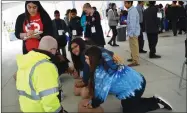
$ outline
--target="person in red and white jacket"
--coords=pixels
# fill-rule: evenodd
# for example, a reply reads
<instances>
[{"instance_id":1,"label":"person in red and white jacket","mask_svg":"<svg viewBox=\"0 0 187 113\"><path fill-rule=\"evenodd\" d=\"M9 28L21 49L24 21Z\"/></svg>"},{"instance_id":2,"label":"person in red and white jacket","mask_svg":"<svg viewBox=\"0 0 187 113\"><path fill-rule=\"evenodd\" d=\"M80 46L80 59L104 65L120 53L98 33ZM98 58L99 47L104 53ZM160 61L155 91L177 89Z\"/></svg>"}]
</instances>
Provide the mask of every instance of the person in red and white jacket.
<instances>
[{"instance_id":1,"label":"person in red and white jacket","mask_svg":"<svg viewBox=\"0 0 187 113\"><path fill-rule=\"evenodd\" d=\"M39 44L40 38L47 35L53 36L52 21L50 17L43 7L42 6L39 1L26 1L25 4L25 13L22 14L17 17L15 28L15 34L17 38L23 40L23 54L25 54L32 50L33 49L37 49ZM41 32L41 34L34 35L37 33L38 33Z\"/></svg>"}]
</instances>

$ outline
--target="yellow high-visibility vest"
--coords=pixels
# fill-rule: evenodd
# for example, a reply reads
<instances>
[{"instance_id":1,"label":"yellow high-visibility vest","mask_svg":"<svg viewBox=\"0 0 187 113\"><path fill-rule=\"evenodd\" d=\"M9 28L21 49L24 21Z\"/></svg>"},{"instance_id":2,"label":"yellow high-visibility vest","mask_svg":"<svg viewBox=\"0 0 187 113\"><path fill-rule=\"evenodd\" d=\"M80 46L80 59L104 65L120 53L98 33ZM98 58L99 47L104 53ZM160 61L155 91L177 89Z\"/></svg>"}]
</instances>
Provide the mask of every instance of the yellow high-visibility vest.
<instances>
[{"instance_id":1,"label":"yellow high-visibility vest","mask_svg":"<svg viewBox=\"0 0 187 113\"><path fill-rule=\"evenodd\" d=\"M54 64L53 64L49 61L50 57L44 54L38 52L32 51L25 55L19 55L17 58L17 63L18 67L17 76L16 86L19 94L19 99L20 107L22 112L59 112L62 108L60 104L59 100L57 96L59 94L58 83L58 72Z\"/></svg>"}]
</instances>

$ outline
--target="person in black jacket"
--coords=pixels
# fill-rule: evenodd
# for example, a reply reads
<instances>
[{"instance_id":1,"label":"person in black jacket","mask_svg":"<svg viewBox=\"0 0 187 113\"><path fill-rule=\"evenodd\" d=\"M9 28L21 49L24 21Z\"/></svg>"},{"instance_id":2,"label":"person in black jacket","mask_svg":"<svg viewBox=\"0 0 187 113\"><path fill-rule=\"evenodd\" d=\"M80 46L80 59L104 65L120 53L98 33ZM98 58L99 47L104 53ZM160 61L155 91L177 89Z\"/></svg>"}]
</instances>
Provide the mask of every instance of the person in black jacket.
<instances>
[{"instance_id":1,"label":"person in black jacket","mask_svg":"<svg viewBox=\"0 0 187 113\"><path fill-rule=\"evenodd\" d=\"M171 11L169 11L171 18L170 16L171 20L173 35L176 36L177 36L177 24L179 17L179 13L180 15L179 10L179 6L176 5L177 1L173 1L173 2L170 9L169 10Z\"/></svg>"},{"instance_id":2,"label":"person in black jacket","mask_svg":"<svg viewBox=\"0 0 187 113\"><path fill-rule=\"evenodd\" d=\"M52 23L51 19L47 12L46 12L42 6L39 1L26 1L25 4L25 13L20 14L17 18L15 28L15 36L19 39L23 40L23 54L29 53L28 52L26 48L26 44L25 44L27 40L25 42L24 38L28 36L32 36L33 38L37 38L37 39L44 36L48 35L53 36ZM43 33L39 35L35 36L34 37L35 30L41 30L42 27L43 29ZM34 18L35 18L36 15L39 15L39 18L41 18L36 20L40 22L38 23L35 21L29 21L32 20ZM37 29L34 30L29 30L29 27L32 26ZM39 25L40 27L37 26Z\"/></svg>"},{"instance_id":3,"label":"person in black jacket","mask_svg":"<svg viewBox=\"0 0 187 113\"><path fill-rule=\"evenodd\" d=\"M89 24L90 22L91 32L91 36L90 40L92 40L97 46L104 47L105 43L106 45L105 41L103 31L101 24L101 20L100 15L98 11L94 11L94 10L89 3L85 3L87 4L84 4L83 9L85 13L90 15L90 17L88 21Z\"/></svg>"},{"instance_id":4,"label":"person in black jacket","mask_svg":"<svg viewBox=\"0 0 187 113\"><path fill-rule=\"evenodd\" d=\"M144 16L143 16L145 28L145 33L146 31L149 45L150 52L149 55L150 58L161 58L161 56L155 54L156 52L156 47L158 40L159 23L159 21L157 17L158 8L155 5L156 1L149 1L149 6L144 12Z\"/></svg>"},{"instance_id":5,"label":"person in black jacket","mask_svg":"<svg viewBox=\"0 0 187 113\"><path fill-rule=\"evenodd\" d=\"M54 36L56 39L58 43L58 48L59 54L61 49L62 50L62 54L65 58L66 56L66 48L65 48L67 44L67 41L65 33L68 32L68 27L66 25L65 21L61 19L60 18L60 12L57 10L56 9L54 13L55 19L52 21L53 25L53 30Z\"/></svg>"},{"instance_id":6,"label":"person in black jacket","mask_svg":"<svg viewBox=\"0 0 187 113\"><path fill-rule=\"evenodd\" d=\"M182 34L182 31L186 32L186 15L185 8L183 6L184 2L182 1L180 1L178 2L180 6L179 7L179 14L180 12L179 19L179 33L177 34Z\"/></svg>"},{"instance_id":7,"label":"person in black jacket","mask_svg":"<svg viewBox=\"0 0 187 113\"><path fill-rule=\"evenodd\" d=\"M72 9L71 12L71 17L69 25L70 33L70 34L72 37L72 39L79 38L81 38L83 34L82 31L83 33L83 29L81 25L81 19L78 15L77 17L77 10L76 9Z\"/></svg>"}]
</instances>

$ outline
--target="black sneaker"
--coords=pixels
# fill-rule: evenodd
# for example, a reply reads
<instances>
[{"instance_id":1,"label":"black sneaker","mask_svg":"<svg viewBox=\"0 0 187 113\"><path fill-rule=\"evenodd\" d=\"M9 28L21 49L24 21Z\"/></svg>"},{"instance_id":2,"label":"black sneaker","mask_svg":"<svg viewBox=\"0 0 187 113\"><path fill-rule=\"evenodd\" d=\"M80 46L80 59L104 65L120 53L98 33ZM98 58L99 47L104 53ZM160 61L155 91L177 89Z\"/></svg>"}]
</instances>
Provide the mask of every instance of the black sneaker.
<instances>
[{"instance_id":1,"label":"black sneaker","mask_svg":"<svg viewBox=\"0 0 187 113\"><path fill-rule=\"evenodd\" d=\"M114 44L113 45L113 46L117 46L116 47L120 45Z\"/></svg>"},{"instance_id":2,"label":"black sneaker","mask_svg":"<svg viewBox=\"0 0 187 113\"><path fill-rule=\"evenodd\" d=\"M170 106L169 102L166 101L166 100L159 96L156 95L152 97L156 99L157 99L158 103L164 106L164 108L168 110L172 110L173 109L171 105Z\"/></svg>"},{"instance_id":3,"label":"black sneaker","mask_svg":"<svg viewBox=\"0 0 187 113\"><path fill-rule=\"evenodd\" d=\"M161 56L159 55L150 55L149 58L156 59L161 58Z\"/></svg>"},{"instance_id":4,"label":"black sneaker","mask_svg":"<svg viewBox=\"0 0 187 113\"><path fill-rule=\"evenodd\" d=\"M140 50L139 53L146 53L148 52L144 50Z\"/></svg>"},{"instance_id":5,"label":"black sneaker","mask_svg":"<svg viewBox=\"0 0 187 113\"><path fill-rule=\"evenodd\" d=\"M109 42L107 43L111 46L113 46L111 42Z\"/></svg>"},{"instance_id":6,"label":"black sneaker","mask_svg":"<svg viewBox=\"0 0 187 113\"><path fill-rule=\"evenodd\" d=\"M182 32L177 33L180 35L182 35Z\"/></svg>"},{"instance_id":7,"label":"black sneaker","mask_svg":"<svg viewBox=\"0 0 187 113\"><path fill-rule=\"evenodd\" d=\"M132 62L134 60L130 59L127 59L128 62Z\"/></svg>"}]
</instances>

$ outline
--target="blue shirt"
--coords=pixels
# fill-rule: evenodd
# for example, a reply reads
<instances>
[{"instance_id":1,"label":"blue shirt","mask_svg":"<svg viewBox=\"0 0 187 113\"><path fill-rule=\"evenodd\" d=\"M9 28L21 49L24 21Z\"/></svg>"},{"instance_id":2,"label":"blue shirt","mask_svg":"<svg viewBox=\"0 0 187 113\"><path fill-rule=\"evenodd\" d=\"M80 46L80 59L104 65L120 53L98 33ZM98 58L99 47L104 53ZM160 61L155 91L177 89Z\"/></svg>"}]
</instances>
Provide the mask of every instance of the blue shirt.
<instances>
[{"instance_id":1,"label":"blue shirt","mask_svg":"<svg viewBox=\"0 0 187 113\"><path fill-rule=\"evenodd\" d=\"M117 98L121 100L128 98L132 96L135 96L135 92L136 90L140 90L143 88L144 78L141 74L137 72L133 69L130 67L123 65L116 64L113 59L111 55L107 54L109 53L105 51L107 50L102 50L102 58L105 60L99 64L101 65L98 65L95 71L94 80L95 87L94 88L94 97L90 102L94 108L99 106L99 105L105 101L109 93L116 95Z\"/></svg>"},{"instance_id":2,"label":"blue shirt","mask_svg":"<svg viewBox=\"0 0 187 113\"><path fill-rule=\"evenodd\" d=\"M130 37L138 37L140 34L140 27L139 22L140 24L139 19L139 14L137 10L133 5L132 7L128 9L127 24L127 35Z\"/></svg>"},{"instance_id":3,"label":"blue shirt","mask_svg":"<svg viewBox=\"0 0 187 113\"><path fill-rule=\"evenodd\" d=\"M86 15L83 15L81 18L81 26L82 26L85 33L86 30L86 24L85 26L86 19Z\"/></svg>"}]
</instances>

